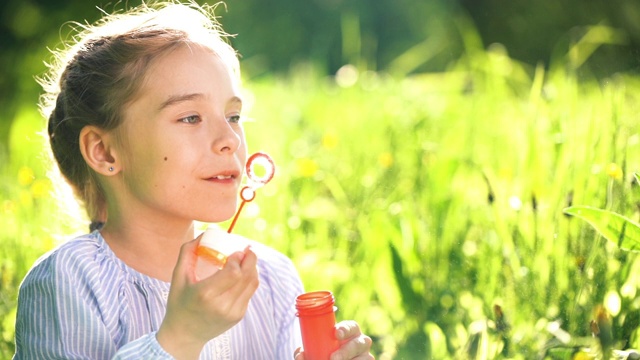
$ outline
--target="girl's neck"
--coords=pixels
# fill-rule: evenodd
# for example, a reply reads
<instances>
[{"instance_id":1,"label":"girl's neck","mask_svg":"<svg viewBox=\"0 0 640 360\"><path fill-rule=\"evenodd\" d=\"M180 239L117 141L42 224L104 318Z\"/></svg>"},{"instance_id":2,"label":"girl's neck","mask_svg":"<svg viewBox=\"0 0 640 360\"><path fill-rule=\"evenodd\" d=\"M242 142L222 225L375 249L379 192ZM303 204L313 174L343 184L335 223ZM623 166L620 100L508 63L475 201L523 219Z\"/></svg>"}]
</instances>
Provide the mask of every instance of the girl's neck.
<instances>
[{"instance_id":1,"label":"girl's neck","mask_svg":"<svg viewBox=\"0 0 640 360\"><path fill-rule=\"evenodd\" d=\"M110 219L105 225L101 231L103 237L117 257L130 267L139 272L166 282L170 282L174 267L177 261L181 245L194 239L194 222L180 226L167 226L167 224L142 224L138 223L132 224L127 222L119 223Z\"/></svg>"}]
</instances>

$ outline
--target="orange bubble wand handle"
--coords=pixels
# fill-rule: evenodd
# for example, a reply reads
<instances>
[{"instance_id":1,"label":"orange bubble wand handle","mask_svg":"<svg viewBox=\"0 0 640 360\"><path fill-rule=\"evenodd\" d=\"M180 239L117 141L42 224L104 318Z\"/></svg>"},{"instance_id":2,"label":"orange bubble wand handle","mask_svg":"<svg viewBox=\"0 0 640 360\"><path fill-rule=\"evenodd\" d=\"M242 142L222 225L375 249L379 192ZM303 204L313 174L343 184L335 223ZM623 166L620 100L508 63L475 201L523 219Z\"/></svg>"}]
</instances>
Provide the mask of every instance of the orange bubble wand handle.
<instances>
[{"instance_id":1,"label":"orange bubble wand handle","mask_svg":"<svg viewBox=\"0 0 640 360\"><path fill-rule=\"evenodd\" d=\"M240 213L246 202L247 201L242 201L227 231L227 233L231 233L233 229L234 228Z\"/></svg>"},{"instance_id":2,"label":"orange bubble wand handle","mask_svg":"<svg viewBox=\"0 0 640 360\"><path fill-rule=\"evenodd\" d=\"M255 199L255 192L249 186L245 186L241 191L241 196L243 200L240 205L227 231L229 233L231 233L233 229L234 228L240 213L246 203L253 200L254 197ZM253 195L251 198L247 199L243 196L243 193L248 192L250 191Z\"/></svg>"},{"instance_id":3,"label":"orange bubble wand handle","mask_svg":"<svg viewBox=\"0 0 640 360\"><path fill-rule=\"evenodd\" d=\"M229 233L231 233L236 223L240 213L246 203L252 201L255 197L257 189L263 186L273 178L275 171L275 165L270 156L262 152L257 152L249 157L246 164L246 173L249 180L249 185L243 187L240 192L240 196L242 201L227 231ZM261 176L256 175L254 168L256 166L260 166L264 168L265 174Z\"/></svg>"}]
</instances>

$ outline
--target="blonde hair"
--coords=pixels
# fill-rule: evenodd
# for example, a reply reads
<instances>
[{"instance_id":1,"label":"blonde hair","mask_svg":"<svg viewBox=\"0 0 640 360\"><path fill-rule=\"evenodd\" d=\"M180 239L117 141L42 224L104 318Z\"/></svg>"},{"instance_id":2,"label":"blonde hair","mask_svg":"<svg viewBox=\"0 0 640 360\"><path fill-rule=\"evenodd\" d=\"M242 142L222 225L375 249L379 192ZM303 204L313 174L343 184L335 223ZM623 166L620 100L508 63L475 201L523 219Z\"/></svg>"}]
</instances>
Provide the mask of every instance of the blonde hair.
<instances>
[{"instance_id":1,"label":"blonde hair","mask_svg":"<svg viewBox=\"0 0 640 360\"><path fill-rule=\"evenodd\" d=\"M80 151L79 142L80 131L86 126L93 125L105 130L115 129L122 121L121 110L136 94L150 64L153 60L183 44L197 44L211 49L228 66L230 71L239 79L239 70L237 54L227 41L228 34L223 31L213 13L215 6L201 6L191 2L185 4L171 1L145 4L122 13L108 14L94 25L76 25L76 34L64 49L53 52L54 58L46 75L39 80L45 91L40 102L41 111L48 120L48 132L51 150L61 172L85 207L94 229L106 220L106 205L104 193L95 173L86 163Z\"/></svg>"}]
</instances>

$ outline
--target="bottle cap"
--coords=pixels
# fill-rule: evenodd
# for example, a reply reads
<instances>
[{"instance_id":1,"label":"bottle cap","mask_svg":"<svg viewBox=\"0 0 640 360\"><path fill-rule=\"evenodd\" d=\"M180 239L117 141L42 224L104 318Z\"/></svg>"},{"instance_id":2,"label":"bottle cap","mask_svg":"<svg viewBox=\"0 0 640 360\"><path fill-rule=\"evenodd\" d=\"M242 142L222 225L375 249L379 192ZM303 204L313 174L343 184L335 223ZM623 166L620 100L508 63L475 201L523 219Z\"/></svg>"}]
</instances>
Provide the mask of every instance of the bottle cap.
<instances>
[{"instance_id":1,"label":"bottle cap","mask_svg":"<svg viewBox=\"0 0 640 360\"><path fill-rule=\"evenodd\" d=\"M296 302L295 306L298 311L296 315L300 316L307 315L315 315L334 312L338 309L334 306L335 302L335 299L333 295L330 291L314 291L316 292L311 292L300 295L296 298Z\"/></svg>"}]
</instances>

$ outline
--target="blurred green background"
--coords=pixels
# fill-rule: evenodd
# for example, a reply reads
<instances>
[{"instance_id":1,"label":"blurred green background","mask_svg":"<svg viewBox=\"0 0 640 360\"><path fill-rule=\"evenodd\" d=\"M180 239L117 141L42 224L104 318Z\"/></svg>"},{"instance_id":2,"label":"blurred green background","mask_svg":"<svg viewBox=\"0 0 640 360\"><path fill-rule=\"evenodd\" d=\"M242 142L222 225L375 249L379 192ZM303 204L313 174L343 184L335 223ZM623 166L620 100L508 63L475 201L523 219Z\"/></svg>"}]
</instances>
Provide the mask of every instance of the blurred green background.
<instances>
[{"instance_id":1,"label":"blurred green background","mask_svg":"<svg viewBox=\"0 0 640 360\"><path fill-rule=\"evenodd\" d=\"M587 205L615 211L637 221L640 214L639 189L633 175L640 167L637 111L640 106L640 2L628 0L592 1L424 0L228 0L217 12L226 31L238 35L231 41L241 54L246 88L251 100L247 130L250 151L266 150L278 163L277 176L246 209L235 231L272 245L294 259L308 290L331 289L336 295L340 319L356 319L375 340L374 351L378 359L581 359L622 357L639 346L640 306L637 256L608 243L584 223L562 214L567 205ZM70 33L65 21L94 21L102 13L140 2L4 0L0 13L0 358L11 358L17 287L37 257L88 226L83 213L69 200L68 189L58 188L41 133L45 125L36 108L40 90L34 78L44 72L49 48L56 48Z\"/></svg>"}]
</instances>

